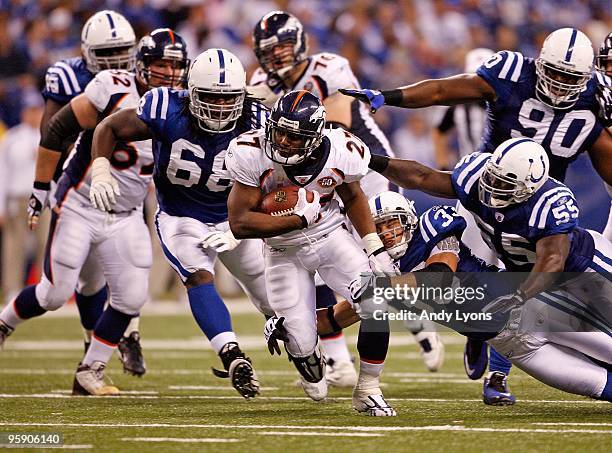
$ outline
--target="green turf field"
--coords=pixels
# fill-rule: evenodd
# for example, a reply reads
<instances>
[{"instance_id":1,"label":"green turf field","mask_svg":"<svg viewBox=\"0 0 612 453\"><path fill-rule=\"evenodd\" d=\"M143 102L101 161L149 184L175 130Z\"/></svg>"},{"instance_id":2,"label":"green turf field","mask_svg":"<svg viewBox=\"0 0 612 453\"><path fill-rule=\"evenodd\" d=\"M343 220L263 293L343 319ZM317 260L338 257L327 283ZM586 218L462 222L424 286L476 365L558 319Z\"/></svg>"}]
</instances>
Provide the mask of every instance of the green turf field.
<instances>
[{"instance_id":1,"label":"green turf field","mask_svg":"<svg viewBox=\"0 0 612 453\"><path fill-rule=\"evenodd\" d=\"M145 316L140 324L149 372L141 379L123 375L118 359L113 358L108 372L114 383L126 393L121 397L94 398L69 396L74 370L81 356L81 332L77 317L49 317L24 324L8 340L4 351L0 353L0 432L61 432L68 447L112 452L157 450L162 451L263 451L274 453L289 451L355 451L360 447L379 452L417 450L432 451L612 451L612 405L566 394L543 385L516 369L511 374L511 387L519 402L513 407L487 407L480 400L481 383L467 380L462 369L462 337L446 334L446 363L439 373L427 373L408 334L394 332L385 374L383 391L399 414L394 418L373 418L358 414L350 406L351 389L332 389L328 403L316 403L309 400L295 384L297 377L285 356L270 358L261 335L262 321L258 315L247 313L234 315L235 328L255 366L263 389L260 397L247 402L225 381L212 376L210 366L221 366L189 314ZM348 332L352 350L355 344L355 329Z\"/></svg>"}]
</instances>

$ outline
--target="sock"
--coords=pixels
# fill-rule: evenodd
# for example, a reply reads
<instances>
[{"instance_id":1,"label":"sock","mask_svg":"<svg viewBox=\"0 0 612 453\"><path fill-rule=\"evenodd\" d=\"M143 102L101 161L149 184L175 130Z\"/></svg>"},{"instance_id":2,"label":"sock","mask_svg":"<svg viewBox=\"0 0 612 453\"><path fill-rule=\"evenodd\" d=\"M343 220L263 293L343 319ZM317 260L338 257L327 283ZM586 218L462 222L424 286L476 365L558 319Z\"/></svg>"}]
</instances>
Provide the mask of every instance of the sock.
<instances>
[{"instance_id":1,"label":"sock","mask_svg":"<svg viewBox=\"0 0 612 453\"><path fill-rule=\"evenodd\" d=\"M362 319L360 327L357 347L360 357L360 380L363 373L368 375L377 377L381 374L388 349L389 341L389 324L387 320L376 320L372 318L370 319Z\"/></svg>"},{"instance_id":2,"label":"sock","mask_svg":"<svg viewBox=\"0 0 612 453\"><path fill-rule=\"evenodd\" d=\"M219 296L213 283L209 283L188 289L188 297L192 313L196 321L200 328L209 340L211 340L221 333L228 332L232 332L232 328L230 314L222 299Z\"/></svg>"},{"instance_id":3,"label":"sock","mask_svg":"<svg viewBox=\"0 0 612 453\"><path fill-rule=\"evenodd\" d=\"M210 339L210 344L214 351L218 354L227 343L233 342L237 342L237 338L234 332L229 331L227 332L223 332Z\"/></svg>"},{"instance_id":4,"label":"sock","mask_svg":"<svg viewBox=\"0 0 612 453\"><path fill-rule=\"evenodd\" d=\"M140 316L137 316L132 318L124 334L125 337L129 337L131 333L135 332L139 332L139 326Z\"/></svg>"},{"instance_id":5,"label":"sock","mask_svg":"<svg viewBox=\"0 0 612 453\"><path fill-rule=\"evenodd\" d=\"M508 361L505 357L500 354L492 347L490 347L489 370L491 372L498 371L502 372L507 375L508 375L512 366L511 362Z\"/></svg>"},{"instance_id":6,"label":"sock","mask_svg":"<svg viewBox=\"0 0 612 453\"><path fill-rule=\"evenodd\" d=\"M121 312L109 305L104 311L95 327L90 347L82 362L84 364L89 365L95 361L99 361L107 363L116 347L130 321L133 316Z\"/></svg>"},{"instance_id":7,"label":"sock","mask_svg":"<svg viewBox=\"0 0 612 453\"><path fill-rule=\"evenodd\" d=\"M88 296L75 292L75 300L79 312L81 323L84 329L90 331L94 329L96 324L102 315L108 296L108 290L106 285L102 289L92 295Z\"/></svg>"},{"instance_id":8,"label":"sock","mask_svg":"<svg viewBox=\"0 0 612 453\"><path fill-rule=\"evenodd\" d=\"M384 363L371 363L360 359L360 366L357 387L361 388L378 387L379 385L379 378L382 372L384 367Z\"/></svg>"},{"instance_id":9,"label":"sock","mask_svg":"<svg viewBox=\"0 0 612 453\"><path fill-rule=\"evenodd\" d=\"M11 328L15 328L19 324L28 319L39 316L47 312L45 309L41 307L36 297L35 291L36 287L34 284L23 289L12 303L7 305L0 314L0 319Z\"/></svg>"},{"instance_id":10,"label":"sock","mask_svg":"<svg viewBox=\"0 0 612 453\"><path fill-rule=\"evenodd\" d=\"M612 372L608 371L607 376L607 381L605 386L599 398L600 399L612 402Z\"/></svg>"},{"instance_id":11,"label":"sock","mask_svg":"<svg viewBox=\"0 0 612 453\"><path fill-rule=\"evenodd\" d=\"M326 357L336 362L351 362L351 356L344 336L341 331L338 333L320 336L322 346Z\"/></svg>"},{"instance_id":12,"label":"sock","mask_svg":"<svg viewBox=\"0 0 612 453\"><path fill-rule=\"evenodd\" d=\"M337 302L334 292L328 286L324 285L320 285L315 287L316 291L316 309L322 308L326 308L331 305L335 305Z\"/></svg>"}]
</instances>

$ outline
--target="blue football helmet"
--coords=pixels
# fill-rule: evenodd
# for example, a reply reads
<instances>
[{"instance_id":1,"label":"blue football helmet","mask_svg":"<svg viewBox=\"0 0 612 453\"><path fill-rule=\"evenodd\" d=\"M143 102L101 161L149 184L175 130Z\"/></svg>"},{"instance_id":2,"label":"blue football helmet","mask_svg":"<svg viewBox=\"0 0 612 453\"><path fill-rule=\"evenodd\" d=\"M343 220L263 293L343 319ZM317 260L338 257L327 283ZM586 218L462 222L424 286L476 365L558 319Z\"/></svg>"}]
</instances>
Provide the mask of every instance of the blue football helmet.
<instances>
[{"instance_id":1,"label":"blue football helmet","mask_svg":"<svg viewBox=\"0 0 612 453\"><path fill-rule=\"evenodd\" d=\"M265 127L266 131L264 142L266 156L273 161L285 166L292 166L300 164L309 158L320 144L323 137L323 131L325 124L326 111L320 99L306 90L290 91L281 97L274 106Z\"/></svg>"},{"instance_id":2,"label":"blue football helmet","mask_svg":"<svg viewBox=\"0 0 612 453\"><path fill-rule=\"evenodd\" d=\"M262 69L269 75L281 77L294 66L306 58L308 47L307 38L302 25L296 17L283 11L274 11L265 15L256 25L253 34L254 51Z\"/></svg>"},{"instance_id":3,"label":"blue football helmet","mask_svg":"<svg viewBox=\"0 0 612 453\"><path fill-rule=\"evenodd\" d=\"M182 37L169 28L161 28L153 31L141 39L138 45L136 60L136 69L139 80L149 88L164 86L175 88L184 88L186 84L189 65L190 61L187 57L187 46ZM153 69L152 64L162 62L170 69Z\"/></svg>"}]
</instances>

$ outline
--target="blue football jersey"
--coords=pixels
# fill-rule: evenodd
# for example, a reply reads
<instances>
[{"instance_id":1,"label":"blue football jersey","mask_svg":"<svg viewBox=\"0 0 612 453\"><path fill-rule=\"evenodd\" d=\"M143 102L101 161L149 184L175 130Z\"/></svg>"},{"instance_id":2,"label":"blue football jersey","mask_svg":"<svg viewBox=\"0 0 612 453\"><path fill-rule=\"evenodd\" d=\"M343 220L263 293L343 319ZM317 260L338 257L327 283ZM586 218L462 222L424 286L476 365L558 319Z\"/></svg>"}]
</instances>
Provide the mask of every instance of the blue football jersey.
<instances>
[{"instance_id":1,"label":"blue football jersey","mask_svg":"<svg viewBox=\"0 0 612 453\"><path fill-rule=\"evenodd\" d=\"M193 218L205 223L218 223L227 220L227 198L233 182L225 166L224 158L230 141L242 133L262 126L266 114L259 104L246 104L242 116L234 130L224 133L207 133L199 128L188 110L188 91L158 88L148 92L142 97L137 112L139 118L146 123L153 136L154 178L159 208L168 215Z\"/></svg>"},{"instance_id":2,"label":"blue football jersey","mask_svg":"<svg viewBox=\"0 0 612 453\"><path fill-rule=\"evenodd\" d=\"M553 178L549 178L540 189L524 202L499 209L488 207L480 202L478 192L478 181L487 161L492 157L489 153L473 153L460 160L452 174L452 184L462 205L473 214L485 241L493 249L509 271L530 271L535 262L537 241L544 237L559 234L570 234L571 246L565 268L565 272L583 272L593 257L594 249L592 237L584 230L578 227L579 210L574 195L568 187Z\"/></svg>"},{"instance_id":3,"label":"blue football jersey","mask_svg":"<svg viewBox=\"0 0 612 453\"><path fill-rule=\"evenodd\" d=\"M488 119L479 151L492 153L498 145L508 139L522 136L531 138L542 145L548 153L550 161L550 175L560 181L564 180L567 167L582 152L590 148L603 130L603 126L597 119L596 80L592 78L574 106L565 110L551 108L536 98L536 83L537 79L535 61L517 52L502 51L495 54L475 72L486 81L494 89L497 96L496 100L487 103Z\"/></svg>"},{"instance_id":4,"label":"blue football jersey","mask_svg":"<svg viewBox=\"0 0 612 453\"><path fill-rule=\"evenodd\" d=\"M67 104L73 98L82 93L85 88L95 75L87 69L85 61L81 57L77 57L59 61L47 69L45 77L45 86L41 94L45 100L49 99L63 105Z\"/></svg>"},{"instance_id":5,"label":"blue football jersey","mask_svg":"<svg viewBox=\"0 0 612 453\"><path fill-rule=\"evenodd\" d=\"M448 206L435 206L421 215L417 226L414 232L407 251L398 263L402 273L413 271L425 263L434 248L441 241L454 235L459 241L467 225L464 218L457 213L454 207ZM456 272L486 272L498 269L491 266L487 266L485 262L474 256L468 247L460 242L459 264Z\"/></svg>"}]
</instances>

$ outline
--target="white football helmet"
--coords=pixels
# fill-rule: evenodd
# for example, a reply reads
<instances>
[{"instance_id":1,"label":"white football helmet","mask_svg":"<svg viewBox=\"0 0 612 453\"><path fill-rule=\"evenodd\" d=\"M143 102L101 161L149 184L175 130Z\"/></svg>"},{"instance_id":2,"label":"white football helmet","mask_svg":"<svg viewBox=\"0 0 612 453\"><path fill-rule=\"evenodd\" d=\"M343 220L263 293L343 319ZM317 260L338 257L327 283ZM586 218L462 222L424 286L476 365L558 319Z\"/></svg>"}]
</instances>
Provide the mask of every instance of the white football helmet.
<instances>
[{"instance_id":1,"label":"white football helmet","mask_svg":"<svg viewBox=\"0 0 612 453\"><path fill-rule=\"evenodd\" d=\"M194 60L189 71L188 81L189 99L189 109L191 113L198 121L199 127L205 131L214 133L231 131L236 127L236 123L242 112L246 91L246 73L239 59L232 53L224 49L212 48L202 53Z\"/></svg>"},{"instance_id":2,"label":"white football helmet","mask_svg":"<svg viewBox=\"0 0 612 453\"><path fill-rule=\"evenodd\" d=\"M536 61L537 80L536 85L536 97L542 102L554 108L561 109L571 108L577 101L581 92L585 90L590 77L593 66L594 54L591 42L585 34L575 28L562 28L551 33L544 41L539 57Z\"/></svg>"},{"instance_id":3,"label":"white football helmet","mask_svg":"<svg viewBox=\"0 0 612 453\"><path fill-rule=\"evenodd\" d=\"M385 191L374 196L369 199L369 205L372 216L378 230L378 225L392 220L396 220L400 223L391 230L389 228L378 233L389 254L393 260L399 260L405 254L414 232L418 223L418 219L416 211L414 207L414 202L406 199L403 195L395 192ZM394 245L388 245L392 240Z\"/></svg>"},{"instance_id":4,"label":"white football helmet","mask_svg":"<svg viewBox=\"0 0 612 453\"><path fill-rule=\"evenodd\" d=\"M123 15L111 10L103 10L90 17L83 27L81 35L81 50L89 71L95 73L108 69L124 69L132 72L135 66L135 55L136 37L133 29Z\"/></svg>"},{"instance_id":5,"label":"white football helmet","mask_svg":"<svg viewBox=\"0 0 612 453\"><path fill-rule=\"evenodd\" d=\"M507 140L498 146L486 164L484 170L479 179L479 199L486 206L496 208L503 208L515 203L520 203L526 200L531 196L547 181L549 172L549 159L543 147L531 139L522 137Z\"/></svg>"},{"instance_id":6,"label":"white football helmet","mask_svg":"<svg viewBox=\"0 0 612 453\"><path fill-rule=\"evenodd\" d=\"M476 48L471 50L466 54L465 59L465 69L464 69L466 73L475 73L478 68L484 63L493 55L496 53L492 50L487 48Z\"/></svg>"}]
</instances>

